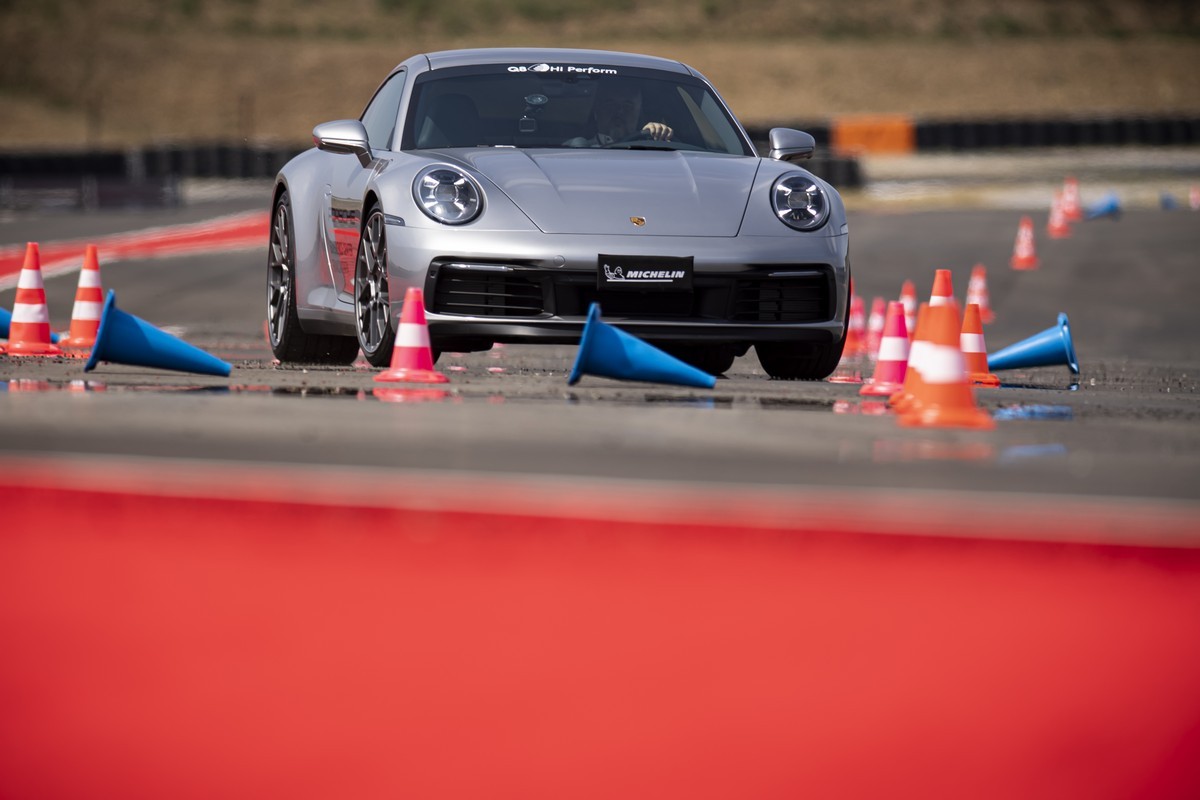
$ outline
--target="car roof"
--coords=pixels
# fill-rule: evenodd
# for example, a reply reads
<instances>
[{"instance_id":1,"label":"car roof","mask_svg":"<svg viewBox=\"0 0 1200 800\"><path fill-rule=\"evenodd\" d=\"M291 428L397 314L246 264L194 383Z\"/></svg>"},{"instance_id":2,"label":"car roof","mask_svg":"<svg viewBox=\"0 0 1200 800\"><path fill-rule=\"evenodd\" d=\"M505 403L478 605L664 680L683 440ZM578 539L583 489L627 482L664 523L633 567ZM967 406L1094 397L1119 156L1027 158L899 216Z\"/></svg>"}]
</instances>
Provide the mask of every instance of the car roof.
<instances>
[{"instance_id":1,"label":"car roof","mask_svg":"<svg viewBox=\"0 0 1200 800\"><path fill-rule=\"evenodd\" d=\"M695 71L678 61L653 56L622 52L584 49L550 48L478 48L432 52L414 58L425 58L430 69L435 69L483 64L510 63L517 65L536 64L543 62L573 62L583 64L599 64L611 66L659 69L678 73L697 75Z\"/></svg>"}]
</instances>

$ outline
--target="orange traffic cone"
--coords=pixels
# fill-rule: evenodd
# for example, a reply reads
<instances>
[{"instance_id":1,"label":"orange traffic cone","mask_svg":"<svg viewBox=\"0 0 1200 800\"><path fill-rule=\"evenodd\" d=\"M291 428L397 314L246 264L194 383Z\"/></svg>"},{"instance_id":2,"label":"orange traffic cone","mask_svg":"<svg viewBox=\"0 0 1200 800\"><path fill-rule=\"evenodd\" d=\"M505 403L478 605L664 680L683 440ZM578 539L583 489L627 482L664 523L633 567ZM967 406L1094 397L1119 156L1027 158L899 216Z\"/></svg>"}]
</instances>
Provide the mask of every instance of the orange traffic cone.
<instances>
[{"instance_id":1,"label":"orange traffic cone","mask_svg":"<svg viewBox=\"0 0 1200 800\"><path fill-rule=\"evenodd\" d=\"M909 371L919 371L920 381L914 383L915 396L910 409L898 418L901 425L913 427L956 427L982 429L994 429L995 423L987 412L976 406L972 390L967 378L964 360L959 343L961 333L957 312L952 306L937 306L929 309L926 321L929 329L926 350L919 365L910 362Z\"/></svg>"},{"instance_id":2,"label":"orange traffic cone","mask_svg":"<svg viewBox=\"0 0 1200 800\"><path fill-rule=\"evenodd\" d=\"M1200 210L1200 185L1192 184L1189 189L1189 206L1191 210Z\"/></svg>"},{"instance_id":3,"label":"orange traffic cone","mask_svg":"<svg viewBox=\"0 0 1200 800\"><path fill-rule=\"evenodd\" d=\"M866 326L864 306L864 302L860 296L854 295L851 300L850 316L848 322L847 336L843 352L843 359L856 358L860 357L866 350L865 328Z\"/></svg>"},{"instance_id":4,"label":"orange traffic cone","mask_svg":"<svg viewBox=\"0 0 1200 800\"><path fill-rule=\"evenodd\" d=\"M966 302L969 305L973 303L979 306L981 321L985 324L989 324L994 321L995 316L990 307L990 301L986 278L986 267L978 262L973 268L967 289Z\"/></svg>"},{"instance_id":5,"label":"orange traffic cone","mask_svg":"<svg viewBox=\"0 0 1200 800\"><path fill-rule=\"evenodd\" d=\"M96 245L88 245L79 278L68 336L60 341L60 345L72 355L86 355L82 351L88 350L94 345L99 328L104 302L102 291Z\"/></svg>"},{"instance_id":6,"label":"orange traffic cone","mask_svg":"<svg viewBox=\"0 0 1200 800\"><path fill-rule=\"evenodd\" d=\"M1010 263L1011 267L1016 270L1029 270L1038 269L1039 263L1035 250L1034 231L1032 219L1028 216L1023 216L1020 222Z\"/></svg>"},{"instance_id":7,"label":"orange traffic cone","mask_svg":"<svg viewBox=\"0 0 1200 800\"><path fill-rule=\"evenodd\" d=\"M915 286L911 280L905 280L903 284L900 296L900 300L904 309L906 328L911 343L915 332L916 322L916 316L918 307Z\"/></svg>"},{"instance_id":8,"label":"orange traffic cone","mask_svg":"<svg viewBox=\"0 0 1200 800\"><path fill-rule=\"evenodd\" d=\"M406 292L397 329L391 363L389 370L375 376L374 381L381 382L444 383L449 381L445 375L434 370L429 335L424 313L422 290L416 287L409 287Z\"/></svg>"},{"instance_id":9,"label":"orange traffic cone","mask_svg":"<svg viewBox=\"0 0 1200 800\"><path fill-rule=\"evenodd\" d=\"M958 306L953 291L951 270L938 268L935 272L935 279L929 303L932 306L951 305L957 310Z\"/></svg>"},{"instance_id":10,"label":"orange traffic cone","mask_svg":"<svg viewBox=\"0 0 1200 800\"><path fill-rule=\"evenodd\" d=\"M19 276L10 326L7 350L9 355L22 356L62 355L60 348L51 342L51 334L43 280L40 265L40 255L37 243L29 242L27 246L24 264Z\"/></svg>"},{"instance_id":11,"label":"orange traffic cone","mask_svg":"<svg viewBox=\"0 0 1200 800\"><path fill-rule=\"evenodd\" d=\"M1084 213L1080 199L1078 181L1073 177L1066 177L1062 191L1062 211L1067 223L1083 221Z\"/></svg>"},{"instance_id":12,"label":"orange traffic cone","mask_svg":"<svg viewBox=\"0 0 1200 800\"><path fill-rule=\"evenodd\" d=\"M886 317L886 305L883 297L874 297L867 323L867 355L872 359L876 359L885 327Z\"/></svg>"},{"instance_id":13,"label":"orange traffic cone","mask_svg":"<svg viewBox=\"0 0 1200 800\"><path fill-rule=\"evenodd\" d=\"M1056 191L1052 201L1046 230L1049 236L1056 239L1067 238L1071 237L1071 230L1064 212L1062 195Z\"/></svg>"},{"instance_id":14,"label":"orange traffic cone","mask_svg":"<svg viewBox=\"0 0 1200 800\"><path fill-rule=\"evenodd\" d=\"M897 301L891 301L888 305L885 325L878 350L875 372L871 381L862 387L859 394L869 396L890 396L901 390L905 375L910 347L904 319L904 310L902 304Z\"/></svg>"},{"instance_id":15,"label":"orange traffic cone","mask_svg":"<svg viewBox=\"0 0 1200 800\"><path fill-rule=\"evenodd\" d=\"M973 303L967 305L960 336L960 348L964 357L965 368L971 383L975 385L994 387L1001 385L999 378L988 371L987 352L982 326L980 307Z\"/></svg>"},{"instance_id":16,"label":"orange traffic cone","mask_svg":"<svg viewBox=\"0 0 1200 800\"><path fill-rule=\"evenodd\" d=\"M918 311L916 327L911 340L903 382L899 391L889 397L887 404L896 411L903 413L915 408L918 385L922 380L922 373L915 368L927 354L929 329L928 320L930 305L922 302Z\"/></svg>"}]
</instances>

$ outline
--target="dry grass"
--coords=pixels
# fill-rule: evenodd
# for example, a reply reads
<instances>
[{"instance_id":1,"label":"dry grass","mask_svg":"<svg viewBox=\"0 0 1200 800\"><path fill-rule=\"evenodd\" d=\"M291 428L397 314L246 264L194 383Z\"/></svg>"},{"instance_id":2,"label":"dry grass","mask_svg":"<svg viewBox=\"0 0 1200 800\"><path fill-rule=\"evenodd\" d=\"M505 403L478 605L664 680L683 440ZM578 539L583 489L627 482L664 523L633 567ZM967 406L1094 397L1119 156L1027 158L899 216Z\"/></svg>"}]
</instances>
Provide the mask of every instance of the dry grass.
<instances>
[{"instance_id":1,"label":"dry grass","mask_svg":"<svg viewBox=\"0 0 1200 800\"><path fill-rule=\"evenodd\" d=\"M921 117L1099 113L1200 112L1200 83L1193 74L1200 61L1200 38L1165 34L1200 30L1196 2L1133 3L1029 0L962 4L947 0L874 0L804 5L767 0L685 2L669 0L643 6L626 0L564 4L548 0L343 0L335 4L306 0L46 0L39 13L0 0L0 147L128 145L167 140L245 139L304 142L315 122L357 115L386 70L412 53L449 47L545 44L639 51L680 59L706 73L746 123L821 121L837 114L895 112Z\"/></svg>"}]
</instances>

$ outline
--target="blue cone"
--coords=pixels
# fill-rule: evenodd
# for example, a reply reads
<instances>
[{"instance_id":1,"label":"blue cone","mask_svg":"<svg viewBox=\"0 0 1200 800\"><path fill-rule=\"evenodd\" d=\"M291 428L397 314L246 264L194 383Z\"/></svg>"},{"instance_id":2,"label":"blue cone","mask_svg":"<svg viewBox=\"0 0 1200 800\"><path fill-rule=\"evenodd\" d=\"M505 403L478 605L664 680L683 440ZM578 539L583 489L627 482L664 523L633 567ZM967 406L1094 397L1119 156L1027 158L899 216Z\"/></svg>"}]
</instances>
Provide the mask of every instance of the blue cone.
<instances>
[{"instance_id":1,"label":"blue cone","mask_svg":"<svg viewBox=\"0 0 1200 800\"><path fill-rule=\"evenodd\" d=\"M133 315L118 309L115 302L115 291L110 290L107 296L95 342L83 371L91 371L101 361L223 376L230 376L231 365Z\"/></svg>"},{"instance_id":2,"label":"blue cone","mask_svg":"<svg viewBox=\"0 0 1200 800\"><path fill-rule=\"evenodd\" d=\"M6 309L0 308L0 339L5 339L9 338L12 313ZM57 344L60 337L58 333L51 331L50 338L52 343Z\"/></svg>"},{"instance_id":3,"label":"blue cone","mask_svg":"<svg viewBox=\"0 0 1200 800\"><path fill-rule=\"evenodd\" d=\"M1109 192L1098 202L1086 210L1085 219L1090 220L1106 216L1119 217L1121 212L1120 202L1118 197L1114 192Z\"/></svg>"},{"instance_id":4,"label":"blue cone","mask_svg":"<svg viewBox=\"0 0 1200 800\"><path fill-rule=\"evenodd\" d=\"M684 385L712 389L717 381L715 377L688 364L636 337L600 321L600 305L592 302L575 363L568 381L569 386L576 384L584 374L620 379Z\"/></svg>"},{"instance_id":5,"label":"blue cone","mask_svg":"<svg viewBox=\"0 0 1200 800\"><path fill-rule=\"evenodd\" d=\"M1056 325L1024 340L995 352L988 357L988 367L990 371L1067 364L1073 374L1079 374L1079 369L1071 336L1068 319L1066 313L1059 313Z\"/></svg>"},{"instance_id":6,"label":"blue cone","mask_svg":"<svg viewBox=\"0 0 1200 800\"><path fill-rule=\"evenodd\" d=\"M1160 193L1160 205L1163 210L1177 210L1182 207L1179 202L1171 193L1165 191Z\"/></svg>"}]
</instances>

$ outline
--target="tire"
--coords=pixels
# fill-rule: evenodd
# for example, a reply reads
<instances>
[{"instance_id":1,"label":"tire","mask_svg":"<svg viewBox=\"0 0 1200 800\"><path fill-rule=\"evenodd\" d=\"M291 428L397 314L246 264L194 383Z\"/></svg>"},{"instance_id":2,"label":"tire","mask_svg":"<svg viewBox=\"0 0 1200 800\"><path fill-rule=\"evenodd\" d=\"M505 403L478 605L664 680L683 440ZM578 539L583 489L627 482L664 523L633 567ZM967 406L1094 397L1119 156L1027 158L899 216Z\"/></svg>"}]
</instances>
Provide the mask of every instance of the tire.
<instances>
[{"instance_id":1,"label":"tire","mask_svg":"<svg viewBox=\"0 0 1200 800\"><path fill-rule=\"evenodd\" d=\"M395 327L392 323L387 263L386 227L381 209L374 207L368 211L360 239L356 261L354 289L357 342L368 362L375 367L386 367L390 365L395 339Z\"/></svg>"},{"instance_id":2,"label":"tire","mask_svg":"<svg viewBox=\"0 0 1200 800\"><path fill-rule=\"evenodd\" d=\"M848 291L844 318L845 322L841 339L829 344L817 344L809 342L791 343L761 343L754 345L761 366L773 379L788 380L823 380L835 371L843 353L848 329L850 296Z\"/></svg>"},{"instance_id":3,"label":"tire","mask_svg":"<svg viewBox=\"0 0 1200 800\"><path fill-rule=\"evenodd\" d=\"M268 255L266 288L267 292L267 334L274 357L281 362L351 364L358 355L358 343L353 337L309 334L302 329L298 315L295 294L295 248L293 218L288 192L283 192L273 208Z\"/></svg>"},{"instance_id":4,"label":"tire","mask_svg":"<svg viewBox=\"0 0 1200 800\"><path fill-rule=\"evenodd\" d=\"M712 375L721 375L730 369L738 354L736 346L731 344L684 345L677 344L665 344L658 347L678 359L688 364Z\"/></svg>"}]
</instances>

